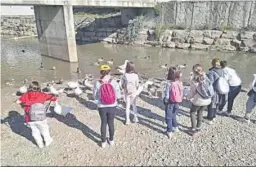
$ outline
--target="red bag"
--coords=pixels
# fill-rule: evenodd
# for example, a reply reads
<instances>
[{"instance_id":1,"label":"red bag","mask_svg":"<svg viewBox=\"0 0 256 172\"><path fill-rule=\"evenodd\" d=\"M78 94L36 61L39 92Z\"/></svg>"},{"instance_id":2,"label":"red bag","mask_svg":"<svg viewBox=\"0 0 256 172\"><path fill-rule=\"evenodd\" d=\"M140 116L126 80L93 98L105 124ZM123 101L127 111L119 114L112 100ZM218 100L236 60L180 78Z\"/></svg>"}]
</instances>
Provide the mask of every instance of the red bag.
<instances>
[{"instance_id":1,"label":"red bag","mask_svg":"<svg viewBox=\"0 0 256 172\"><path fill-rule=\"evenodd\" d=\"M112 80L110 79L109 81L105 83L101 80L99 80L100 84L101 84L100 89L100 99L101 103L107 105L114 104L116 100L115 90L114 89L112 85L110 84Z\"/></svg>"}]
</instances>

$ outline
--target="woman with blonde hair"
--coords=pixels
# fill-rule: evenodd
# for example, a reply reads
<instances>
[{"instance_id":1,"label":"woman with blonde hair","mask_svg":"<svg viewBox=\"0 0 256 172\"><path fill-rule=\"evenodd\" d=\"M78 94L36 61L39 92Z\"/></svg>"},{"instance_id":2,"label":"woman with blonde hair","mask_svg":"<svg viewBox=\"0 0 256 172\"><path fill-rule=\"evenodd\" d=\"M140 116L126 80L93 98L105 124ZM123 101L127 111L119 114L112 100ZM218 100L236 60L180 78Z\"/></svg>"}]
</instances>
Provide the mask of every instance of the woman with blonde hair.
<instances>
[{"instance_id":1,"label":"woman with blonde hair","mask_svg":"<svg viewBox=\"0 0 256 172\"><path fill-rule=\"evenodd\" d=\"M192 69L193 71L193 75L191 79L190 87L190 91L187 97L191 102L192 103L190 111L191 123L191 130L192 134L194 134L199 131L201 130L201 126L203 117L203 112L211 102L211 99L214 94L214 91L211 82L208 78L203 70L202 66L199 64L195 64Z\"/></svg>"}]
</instances>

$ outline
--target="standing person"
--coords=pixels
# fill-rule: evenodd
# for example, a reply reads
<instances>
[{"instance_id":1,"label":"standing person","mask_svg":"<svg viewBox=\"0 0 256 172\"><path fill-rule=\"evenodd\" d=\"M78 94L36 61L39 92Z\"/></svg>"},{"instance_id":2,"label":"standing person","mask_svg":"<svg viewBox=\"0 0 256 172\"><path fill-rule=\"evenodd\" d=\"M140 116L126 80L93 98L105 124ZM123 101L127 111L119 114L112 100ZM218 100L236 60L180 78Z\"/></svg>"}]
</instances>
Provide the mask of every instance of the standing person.
<instances>
[{"instance_id":1,"label":"standing person","mask_svg":"<svg viewBox=\"0 0 256 172\"><path fill-rule=\"evenodd\" d=\"M138 117L137 113L136 100L137 96L136 93L139 86L139 78L137 74L135 72L135 64L132 62L127 62L125 73L122 79L122 86L124 90L125 95L126 109L126 120L125 124L128 125L130 124L130 107L132 104L134 116L133 120L136 124L138 121Z\"/></svg>"},{"instance_id":2,"label":"standing person","mask_svg":"<svg viewBox=\"0 0 256 172\"><path fill-rule=\"evenodd\" d=\"M178 113L179 109L179 103L181 103L183 99L183 85L181 81L181 75L182 75L181 71L178 71L175 67L171 67L168 72L167 81L164 92L164 97L163 95L164 101L163 99L166 108L165 109L165 118L167 126L167 134L168 138L171 138L172 137L172 133L173 131L177 132L179 131L176 117Z\"/></svg>"},{"instance_id":3,"label":"standing person","mask_svg":"<svg viewBox=\"0 0 256 172\"><path fill-rule=\"evenodd\" d=\"M218 110L219 105L224 103L227 99L227 95L229 91L229 87L228 83L224 77L224 72L222 68L221 70L220 64L220 60L217 58L216 58L212 60L212 68L209 69L208 77L213 85L214 91L215 93L213 97L212 98L211 104L208 106L208 110L207 119L209 120L209 124L212 124L214 119L216 118L217 108Z\"/></svg>"},{"instance_id":4,"label":"standing person","mask_svg":"<svg viewBox=\"0 0 256 172\"><path fill-rule=\"evenodd\" d=\"M117 99L121 98L120 97L120 89L118 83L114 80L112 80L110 73L111 69L109 65L101 65L100 70L101 77L99 80L95 82L93 94L97 102L98 109L101 121L101 137L102 145L101 143L102 148L106 147L107 143L106 134L106 130L108 124L109 130L109 137L108 141L111 146L115 145L114 144L114 120L116 113Z\"/></svg>"},{"instance_id":5,"label":"standing person","mask_svg":"<svg viewBox=\"0 0 256 172\"><path fill-rule=\"evenodd\" d=\"M44 105L45 102L49 100L52 101L56 101L56 97L52 95L41 92L41 88L38 81L34 81L29 85L28 92L23 94L17 101L18 104L22 104L23 108L25 112L25 121L31 129L32 131L32 135L35 140L37 145L40 149L44 147L43 140L44 138L45 146L49 146L52 142L53 140L50 135L49 131L49 127L47 123L46 114L46 108Z\"/></svg>"},{"instance_id":6,"label":"standing person","mask_svg":"<svg viewBox=\"0 0 256 172\"><path fill-rule=\"evenodd\" d=\"M254 79L250 86L251 90L249 91L248 96L249 96L247 102L246 101L246 106L245 117L244 118L248 120L248 124L250 121L250 119L252 115L256 115L256 74L252 74L254 75Z\"/></svg>"},{"instance_id":7,"label":"standing person","mask_svg":"<svg viewBox=\"0 0 256 172\"><path fill-rule=\"evenodd\" d=\"M242 86L242 82L240 78L237 74L235 70L227 66L227 61L221 61L220 64L224 72L225 79L228 81L229 85L228 101L227 112L227 116L230 116L232 111L234 101L236 97L237 97L241 90ZM225 101L224 103L219 106L219 112L222 113L224 112L222 111L226 103Z\"/></svg>"},{"instance_id":8,"label":"standing person","mask_svg":"<svg viewBox=\"0 0 256 172\"><path fill-rule=\"evenodd\" d=\"M202 66L199 64L197 64L193 66L192 71L193 69L193 74L190 85L190 91L187 97L187 99L191 100L192 105L190 110L191 124L191 130L193 135L201 130L201 126L203 118L203 112L211 102L211 99L213 95L214 97L214 92L213 87L211 82L208 78L203 70Z\"/></svg>"}]
</instances>

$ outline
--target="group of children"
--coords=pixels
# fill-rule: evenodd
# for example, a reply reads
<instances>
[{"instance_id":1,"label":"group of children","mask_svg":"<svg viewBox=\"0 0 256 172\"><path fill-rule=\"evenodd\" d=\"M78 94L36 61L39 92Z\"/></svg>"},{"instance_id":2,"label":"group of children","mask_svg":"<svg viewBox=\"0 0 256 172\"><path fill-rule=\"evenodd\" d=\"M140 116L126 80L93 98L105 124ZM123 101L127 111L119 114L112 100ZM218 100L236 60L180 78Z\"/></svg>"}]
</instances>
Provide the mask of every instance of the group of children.
<instances>
[{"instance_id":1,"label":"group of children","mask_svg":"<svg viewBox=\"0 0 256 172\"><path fill-rule=\"evenodd\" d=\"M182 75L182 71L174 66L169 68L165 87L163 91L163 102L165 106L165 118L167 126L166 135L171 139L173 132L179 131L178 124L176 117L179 112L179 106L184 98L191 102L190 114L191 118L191 130L192 136L200 131L203 117L203 111L208 109L207 116L210 125L214 122L217 113L224 113L228 116L232 115L233 102L241 90L241 86L242 82L235 70L227 66L227 62L216 59L212 59L212 67L206 75L201 65L197 64L192 67L193 73L191 80L189 93L184 95L184 91L181 79ZM130 106L132 106L134 115L133 120L134 124L138 122L138 117L136 103L136 99L139 94L138 90L139 86L139 78L135 71L135 64L132 62L128 62L120 84L111 77L111 67L108 65L101 65L100 70L101 78L94 83L93 94L97 103L99 115L101 120L101 145L104 149L108 142L112 147L114 144L114 121L117 110L117 102L121 97L121 90L124 90L124 98L126 105L126 119L125 124L130 125ZM56 101L56 97L42 92L38 82L34 81L29 85L29 91L21 96L17 102L23 105L25 113L25 120L32 131L32 134L39 148L45 147L41 136L42 134L46 146L48 146L52 141L46 119L46 113L43 103L49 100ZM246 114L245 118L250 118L250 115L256 110L256 81L254 80L252 84L252 88L248 95L249 97L246 106ZM227 101L227 112L222 111ZM109 137L107 140L107 125L109 129Z\"/></svg>"}]
</instances>

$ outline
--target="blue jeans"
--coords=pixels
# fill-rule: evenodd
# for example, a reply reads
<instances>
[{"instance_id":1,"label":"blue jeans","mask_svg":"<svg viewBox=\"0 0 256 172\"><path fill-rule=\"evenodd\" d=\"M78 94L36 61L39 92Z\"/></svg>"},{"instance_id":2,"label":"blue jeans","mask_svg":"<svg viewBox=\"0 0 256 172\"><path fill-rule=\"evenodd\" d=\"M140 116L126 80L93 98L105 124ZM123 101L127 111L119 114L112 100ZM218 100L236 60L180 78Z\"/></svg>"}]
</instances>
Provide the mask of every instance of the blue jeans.
<instances>
[{"instance_id":1,"label":"blue jeans","mask_svg":"<svg viewBox=\"0 0 256 172\"><path fill-rule=\"evenodd\" d=\"M177 103L168 103L170 104L166 105L165 114L166 112L165 117L165 118L167 126L167 132L171 132L173 131L173 127L178 127L178 124L176 118L177 115L179 110L179 104Z\"/></svg>"}]
</instances>

